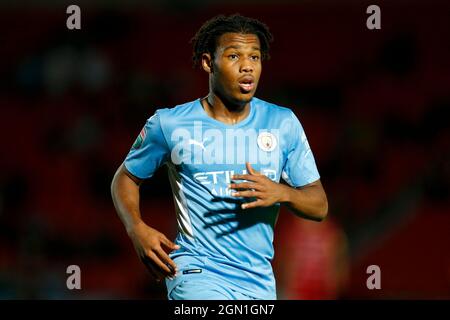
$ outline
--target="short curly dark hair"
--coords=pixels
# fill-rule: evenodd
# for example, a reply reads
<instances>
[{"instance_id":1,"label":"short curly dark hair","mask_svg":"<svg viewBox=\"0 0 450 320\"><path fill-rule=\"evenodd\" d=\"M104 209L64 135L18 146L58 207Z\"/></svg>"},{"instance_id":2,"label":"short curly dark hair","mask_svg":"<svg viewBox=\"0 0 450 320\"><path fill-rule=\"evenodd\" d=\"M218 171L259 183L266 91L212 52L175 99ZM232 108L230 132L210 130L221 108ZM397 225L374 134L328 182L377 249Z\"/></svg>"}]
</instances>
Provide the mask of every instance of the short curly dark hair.
<instances>
[{"instance_id":1,"label":"short curly dark hair","mask_svg":"<svg viewBox=\"0 0 450 320\"><path fill-rule=\"evenodd\" d=\"M225 33L231 33L254 34L258 36L260 42L262 58L264 60L270 58L269 51L270 44L273 40L273 36L265 24L256 19L243 16L239 14L234 14L229 16L219 15L205 22L191 40L193 47L193 54L192 58L194 67L199 66L201 62L202 53L210 53L212 57L216 49L218 38Z\"/></svg>"}]
</instances>

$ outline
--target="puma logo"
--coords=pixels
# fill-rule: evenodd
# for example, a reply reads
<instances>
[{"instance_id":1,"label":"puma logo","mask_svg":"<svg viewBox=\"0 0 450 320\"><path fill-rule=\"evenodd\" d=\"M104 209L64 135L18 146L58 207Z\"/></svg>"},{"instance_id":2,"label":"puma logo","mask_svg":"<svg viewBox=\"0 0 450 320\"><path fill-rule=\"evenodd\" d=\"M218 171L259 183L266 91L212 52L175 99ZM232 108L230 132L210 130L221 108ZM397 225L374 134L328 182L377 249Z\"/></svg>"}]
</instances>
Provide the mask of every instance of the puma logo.
<instances>
[{"instance_id":1,"label":"puma logo","mask_svg":"<svg viewBox=\"0 0 450 320\"><path fill-rule=\"evenodd\" d=\"M200 147L204 150L205 150L204 143L204 141L200 142L197 141L192 139L189 139L188 142L189 145L196 145Z\"/></svg>"}]
</instances>

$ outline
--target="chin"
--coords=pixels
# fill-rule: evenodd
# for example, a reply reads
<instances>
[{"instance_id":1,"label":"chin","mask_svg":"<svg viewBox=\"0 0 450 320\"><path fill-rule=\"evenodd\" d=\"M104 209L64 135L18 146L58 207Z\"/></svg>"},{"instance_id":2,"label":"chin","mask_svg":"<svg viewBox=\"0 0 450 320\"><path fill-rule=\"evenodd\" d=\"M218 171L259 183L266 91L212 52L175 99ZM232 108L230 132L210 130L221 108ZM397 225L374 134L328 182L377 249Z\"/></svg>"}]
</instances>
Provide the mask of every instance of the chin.
<instances>
[{"instance_id":1,"label":"chin","mask_svg":"<svg viewBox=\"0 0 450 320\"><path fill-rule=\"evenodd\" d=\"M241 93L234 99L240 103L246 104L249 103L254 96L255 92L251 92L247 93Z\"/></svg>"},{"instance_id":2,"label":"chin","mask_svg":"<svg viewBox=\"0 0 450 320\"><path fill-rule=\"evenodd\" d=\"M246 93L239 91L237 92L233 94L226 95L224 95L228 97L223 100L230 102L228 103L232 104L228 106L232 108L232 109L239 110L245 107L245 105L249 103L252 99L255 93L254 91L253 91Z\"/></svg>"}]
</instances>

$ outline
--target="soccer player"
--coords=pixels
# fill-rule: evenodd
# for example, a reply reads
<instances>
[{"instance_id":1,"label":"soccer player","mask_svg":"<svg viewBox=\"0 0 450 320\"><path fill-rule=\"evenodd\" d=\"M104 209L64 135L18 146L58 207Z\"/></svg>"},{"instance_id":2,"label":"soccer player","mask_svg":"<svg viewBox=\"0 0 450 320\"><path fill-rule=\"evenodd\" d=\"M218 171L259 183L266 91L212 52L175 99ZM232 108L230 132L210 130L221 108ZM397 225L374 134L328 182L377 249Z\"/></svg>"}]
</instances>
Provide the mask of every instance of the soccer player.
<instances>
[{"instance_id":1,"label":"soccer player","mask_svg":"<svg viewBox=\"0 0 450 320\"><path fill-rule=\"evenodd\" d=\"M328 209L327 198L322 186L314 158L301 123L291 110L254 97L260 78L263 60L267 58L272 36L266 25L257 20L239 15L224 16L220 15L204 23L193 39L193 61L207 73L209 78L209 94L205 97L169 108L159 109L149 118L113 179L111 190L115 207L139 256L156 279L166 281L168 299L276 299L276 287L271 262L274 255L273 236L280 205L286 205L300 217L320 221L326 217ZM174 242L144 222L139 209L139 187L144 180L152 177L156 169L163 165L167 167L175 204L178 233Z\"/></svg>"}]
</instances>

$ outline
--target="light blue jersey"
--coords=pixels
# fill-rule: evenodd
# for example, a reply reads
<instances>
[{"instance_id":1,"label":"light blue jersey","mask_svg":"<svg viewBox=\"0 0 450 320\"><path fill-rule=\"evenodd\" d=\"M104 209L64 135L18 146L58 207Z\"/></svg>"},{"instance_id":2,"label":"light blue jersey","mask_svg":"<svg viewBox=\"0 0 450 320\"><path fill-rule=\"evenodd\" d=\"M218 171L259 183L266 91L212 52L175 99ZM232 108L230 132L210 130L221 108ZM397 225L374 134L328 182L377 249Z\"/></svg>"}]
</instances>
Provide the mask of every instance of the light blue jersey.
<instances>
[{"instance_id":1,"label":"light blue jersey","mask_svg":"<svg viewBox=\"0 0 450 320\"><path fill-rule=\"evenodd\" d=\"M228 187L231 175L246 173L245 162L250 162L253 168L278 183L281 178L295 188L317 181L320 177L302 125L291 110L253 97L250 103L250 112L245 119L234 125L228 125L209 116L203 108L200 99L168 109L159 109L149 118L125 160L125 165L129 172L141 179L150 178L161 165L166 164L174 198L179 233L175 241L181 248L169 254L180 270L174 280L166 280L169 298L173 288L190 279L201 279L220 283L235 291L256 299L276 299L276 288L271 262L274 255L273 244L274 227L278 216L279 204L270 207L242 210L240 206L244 201L251 202L255 199L235 198Z\"/></svg>"}]
</instances>

